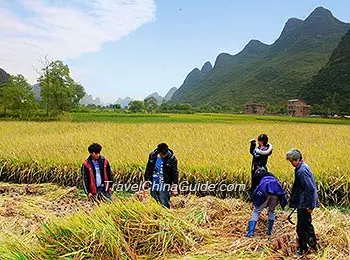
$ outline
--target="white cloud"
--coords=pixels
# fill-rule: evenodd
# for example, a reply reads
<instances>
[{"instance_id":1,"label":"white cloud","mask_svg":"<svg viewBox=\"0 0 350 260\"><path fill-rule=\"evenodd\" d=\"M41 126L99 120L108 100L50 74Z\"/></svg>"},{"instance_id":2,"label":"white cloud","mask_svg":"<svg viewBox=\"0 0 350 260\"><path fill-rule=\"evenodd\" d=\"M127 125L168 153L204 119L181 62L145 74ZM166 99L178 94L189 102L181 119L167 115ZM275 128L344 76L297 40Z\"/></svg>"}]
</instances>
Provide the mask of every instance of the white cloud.
<instances>
[{"instance_id":1,"label":"white cloud","mask_svg":"<svg viewBox=\"0 0 350 260\"><path fill-rule=\"evenodd\" d=\"M64 60L78 57L85 53L99 51L103 43L107 41L116 41L154 18L155 6L154 0L71 0L67 1L57 0L12 0L0 2L0 67L13 74L21 73L31 82L36 81L37 75L33 68L39 66L39 62L47 55L51 58Z\"/></svg>"}]
</instances>

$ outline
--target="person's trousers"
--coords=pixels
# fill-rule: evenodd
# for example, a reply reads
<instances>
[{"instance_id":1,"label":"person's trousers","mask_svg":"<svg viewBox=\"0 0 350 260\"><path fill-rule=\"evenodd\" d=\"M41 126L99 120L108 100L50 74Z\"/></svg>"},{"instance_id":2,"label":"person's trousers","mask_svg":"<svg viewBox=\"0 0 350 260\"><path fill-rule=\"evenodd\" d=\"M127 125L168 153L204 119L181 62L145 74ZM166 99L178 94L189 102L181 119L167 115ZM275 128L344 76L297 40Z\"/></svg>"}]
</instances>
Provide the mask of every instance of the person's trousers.
<instances>
[{"instance_id":1,"label":"person's trousers","mask_svg":"<svg viewBox=\"0 0 350 260\"><path fill-rule=\"evenodd\" d=\"M104 187L97 187L97 191L96 198L97 201L103 201L107 200L112 201L112 198L110 193L106 191Z\"/></svg>"},{"instance_id":2,"label":"person's trousers","mask_svg":"<svg viewBox=\"0 0 350 260\"><path fill-rule=\"evenodd\" d=\"M317 244L316 237L313 225L312 224L312 218L311 213L307 212L307 210L305 209L297 209L297 232L299 243L299 249L304 251L308 249L308 246L314 249L317 249Z\"/></svg>"},{"instance_id":3,"label":"person's trousers","mask_svg":"<svg viewBox=\"0 0 350 260\"><path fill-rule=\"evenodd\" d=\"M256 207L254 207L252 216L250 220L251 221L258 221L260 215L263 210L268 207L268 220L275 220L275 209L279 201L279 200L278 196L270 195L268 195L266 200L260 206Z\"/></svg>"},{"instance_id":4,"label":"person's trousers","mask_svg":"<svg viewBox=\"0 0 350 260\"><path fill-rule=\"evenodd\" d=\"M165 190L157 191L151 190L151 196L158 202L162 205L167 208L170 208L170 192Z\"/></svg>"}]
</instances>

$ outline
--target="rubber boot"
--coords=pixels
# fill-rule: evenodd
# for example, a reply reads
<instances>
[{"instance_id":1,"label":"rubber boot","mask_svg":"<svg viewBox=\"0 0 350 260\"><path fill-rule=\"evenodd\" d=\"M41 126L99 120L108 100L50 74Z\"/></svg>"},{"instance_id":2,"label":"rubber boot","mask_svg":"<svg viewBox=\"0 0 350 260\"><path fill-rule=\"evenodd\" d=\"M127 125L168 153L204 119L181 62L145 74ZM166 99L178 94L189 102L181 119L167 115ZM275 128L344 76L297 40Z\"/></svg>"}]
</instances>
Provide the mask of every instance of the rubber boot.
<instances>
[{"instance_id":1,"label":"rubber boot","mask_svg":"<svg viewBox=\"0 0 350 260\"><path fill-rule=\"evenodd\" d=\"M268 220L268 230L266 234L269 235L273 234L272 233L273 226L274 224L274 220Z\"/></svg>"},{"instance_id":2,"label":"rubber boot","mask_svg":"<svg viewBox=\"0 0 350 260\"><path fill-rule=\"evenodd\" d=\"M298 249L294 256L294 258L302 258L303 256L303 250L299 249Z\"/></svg>"},{"instance_id":3,"label":"rubber boot","mask_svg":"<svg viewBox=\"0 0 350 260\"><path fill-rule=\"evenodd\" d=\"M254 231L257 223L256 221L249 221L248 224L248 234L247 232L246 237L252 237L254 235Z\"/></svg>"}]
</instances>

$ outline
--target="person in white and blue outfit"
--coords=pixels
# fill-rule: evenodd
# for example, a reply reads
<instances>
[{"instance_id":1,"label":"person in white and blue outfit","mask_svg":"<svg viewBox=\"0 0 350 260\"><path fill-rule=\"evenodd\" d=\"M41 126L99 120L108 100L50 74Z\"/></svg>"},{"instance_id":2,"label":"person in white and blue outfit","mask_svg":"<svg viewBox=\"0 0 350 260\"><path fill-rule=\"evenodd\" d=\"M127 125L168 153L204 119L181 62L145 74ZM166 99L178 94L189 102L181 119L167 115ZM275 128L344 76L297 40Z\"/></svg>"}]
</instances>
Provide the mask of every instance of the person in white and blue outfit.
<instances>
[{"instance_id":1,"label":"person in white and blue outfit","mask_svg":"<svg viewBox=\"0 0 350 260\"><path fill-rule=\"evenodd\" d=\"M258 178L254 175L257 170L257 169L262 167L267 171L268 171L267 164L269 156L271 156L273 148L271 144L268 142L269 140L268 136L265 134L261 134L257 137L258 142L257 144L255 139L251 139L250 142L250 152L252 156L251 177L251 183L250 194L251 196L258 184Z\"/></svg>"}]
</instances>

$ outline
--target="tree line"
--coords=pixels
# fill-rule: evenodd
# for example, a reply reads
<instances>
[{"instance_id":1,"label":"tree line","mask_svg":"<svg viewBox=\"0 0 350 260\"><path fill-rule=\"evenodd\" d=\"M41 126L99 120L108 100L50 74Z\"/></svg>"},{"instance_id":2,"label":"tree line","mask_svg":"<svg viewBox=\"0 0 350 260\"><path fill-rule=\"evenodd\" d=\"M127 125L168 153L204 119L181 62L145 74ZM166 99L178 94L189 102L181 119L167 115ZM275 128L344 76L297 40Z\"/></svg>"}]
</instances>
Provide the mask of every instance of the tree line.
<instances>
[{"instance_id":1,"label":"tree line","mask_svg":"<svg viewBox=\"0 0 350 260\"><path fill-rule=\"evenodd\" d=\"M158 104L156 98L152 97L149 97L143 100L134 100L129 103L127 107L122 107L119 103L111 104L104 106L92 104L80 107L74 110L76 112L84 112L111 111L125 113L180 113L184 114L199 113L243 113L243 107L238 105L234 106L224 105L213 105L203 104L199 106L195 107L190 104L186 103L164 103ZM266 113L273 115L287 115L287 109L286 105L276 105L268 103L266 105Z\"/></svg>"},{"instance_id":2,"label":"tree line","mask_svg":"<svg viewBox=\"0 0 350 260\"><path fill-rule=\"evenodd\" d=\"M40 101L36 100L34 95L33 88L28 82L22 74L10 75L6 81L0 85L0 107L2 108L1 115L4 117L30 118L35 115L50 117L56 117L66 111L70 111L79 106L79 101L84 97L85 93L84 87L79 83L74 81L71 76L69 67L60 60L51 61L45 60L43 66L38 72L39 75L37 80L40 87Z\"/></svg>"},{"instance_id":3,"label":"tree line","mask_svg":"<svg viewBox=\"0 0 350 260\"><path fill-rule=\"evenodd\" d=\"M156 99L154 97L150 97L143 100L136 100L132 101L125 107L123 107L119 104L111 104L104 106L91 104L83 107L81 106L77 109L73 110L77 112L111 111L125 113L180 113L184 114L199 113L243 113L243 107L238 105L234 106L224 105L211 105L205 104L195 107L190 104L186 103L164 103L158 104ZM276 115L284 115L287 113L287 109L286 105L280 105L266 104L266 113Z\"/></svg>"},{"instance_id":4,"label":"tree line","mask_svg":"<svg viewBox=\"0 0 350 260\"><path fill-rule=\"evenodd\" d=\"M175 104L167 103L158 104L154 97L149 97L144 100L139 100L131 101L126 108L122 108L120 104L115 104L104 107L93 105L82 106L78 103L86 94L83 86L72 79L69 67L60 60L50 61L46 59L42 64L42 68L38 71L38 77L37 81L40 87L40 99L35 99L33 88L27 81L23 75L10 75L5 83L0 84L0 116L8 118L35 119L39 118L42 120L55 118L65 112L104 110L124 111L134 113L233 113L242 113L242 106L214 105L204 104L198 107L194 107L190 104L184 103L179 103ZM286 107L268 104L266 108L268 113L273 114L286 114Z\"/></svg>"}]
</instances>

